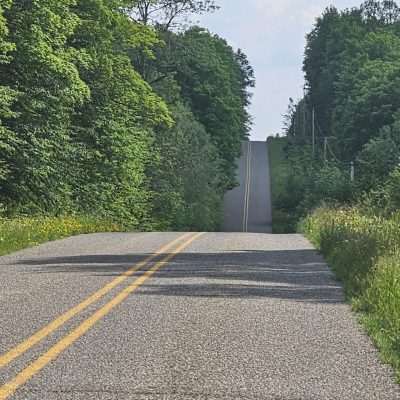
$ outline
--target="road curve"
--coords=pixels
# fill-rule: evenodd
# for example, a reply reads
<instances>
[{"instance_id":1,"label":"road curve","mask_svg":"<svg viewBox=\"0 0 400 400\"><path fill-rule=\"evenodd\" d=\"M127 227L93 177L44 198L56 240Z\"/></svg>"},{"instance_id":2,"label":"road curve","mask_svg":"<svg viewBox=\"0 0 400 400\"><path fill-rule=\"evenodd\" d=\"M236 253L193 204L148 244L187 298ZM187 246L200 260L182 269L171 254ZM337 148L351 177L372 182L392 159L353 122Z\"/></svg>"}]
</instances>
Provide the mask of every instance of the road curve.
<instances>
[{"instance_id":1,"label":"road curve","mask_svg":"<svg viewBox=\"0 0 400 400\"><path fill-rule=\"evenodd\" d=\"M344 303L342 289L313 247L301 235L275 235L251 233L208 233L203 235L171 233L124 233L85 235L54 242L0 258L0 366L0 399L56 400L201 399L347 400L362 399L391 400L400 399L400 393L390 369L379 362L377 352L363 333L349 307ZM146 258L149 262L136 271L137 263ZM43 335L37 342L32 339L39 330ZM70 319L60 320L60 316L69 314ZM102 296L90 297L102 290ZM87 304L77 311L78 304ZM173 241L169 249L164 246Z\"/></svg>"},{"instance_id":2,"label":"road curve","mask_svg":"<svg viewBox=\"0 0 400 400\"><path fill-rule=\"evenodd\" d=\"M247 141L242 143L242 155L238 162L237 179L239 185L225 195L224 202L224 218L222 232L241 232L264 233L270 233L272 224L272 210L270 176L270 169L266 142L254 141L251 142Z\"/></svg>"}]
</instances>

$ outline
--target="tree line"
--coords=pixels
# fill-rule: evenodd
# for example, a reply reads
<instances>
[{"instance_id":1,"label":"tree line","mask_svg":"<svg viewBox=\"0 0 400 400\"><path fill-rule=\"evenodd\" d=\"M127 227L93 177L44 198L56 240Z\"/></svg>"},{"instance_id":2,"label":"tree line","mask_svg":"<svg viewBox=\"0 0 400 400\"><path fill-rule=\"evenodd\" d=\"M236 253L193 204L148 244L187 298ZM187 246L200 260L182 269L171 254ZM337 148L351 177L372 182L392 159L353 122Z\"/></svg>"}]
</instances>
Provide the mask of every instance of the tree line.
<instances>
[{"instance_id":1,"label":"tree line","mask_svg":"<svg viewBox=\"0 0 400 400\"><path fill-rule=\"evenodd\" d=\"M358 7L341 11L334 7L327 8L317 20L313 29L307 36L303 68L306 80L305 95L297 104L291 100L285 122L289 143L286 149L288 161L292 169L287 186L293 188L287 198L287 208L296 209L303 215L322 201L351 202L369 196L369 201L376 202L392 210L400 206L393 189L400 174L396 170L400 161L400 7L392 0L368 0ZM354 165L354 182L351 181L351 165Z\"/></svg>"},{"instance_id":2,"label":"tree line","mask_svg":"<svg viewBox=\"0 0 400 400\"><path fill-rule=\"evenodd\" d=\"M89 214L108 218L144 229L216 229L219 223L222 198L225 191L235 185L235 161L240 153L240 144L248 135L251 119L247 110L250 100L249 88L254 87L254 72L243 52L233 50L225 40L190 22L191 16L215 10L216 6L212 0L62 0L1 0L0 8L0 212L8 217L17 214L32 215Z\"/></svg>"}]
</instances>

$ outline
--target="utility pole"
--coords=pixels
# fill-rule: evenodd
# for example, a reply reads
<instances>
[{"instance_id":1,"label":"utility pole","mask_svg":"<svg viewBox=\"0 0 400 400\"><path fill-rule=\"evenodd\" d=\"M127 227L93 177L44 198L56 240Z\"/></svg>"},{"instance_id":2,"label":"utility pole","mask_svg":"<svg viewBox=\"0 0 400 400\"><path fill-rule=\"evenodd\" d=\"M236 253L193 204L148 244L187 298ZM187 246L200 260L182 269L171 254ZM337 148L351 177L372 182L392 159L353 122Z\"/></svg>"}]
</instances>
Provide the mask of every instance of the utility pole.
<instances>
[{"instance_id":1,"label":"utility pole","mask_svg":"<svg viewBox=\"0 0 400 400\"><path fill-rule=\"evenodd\" d=\"M303 137L305 140L306 134L306 96L305 85L303 88L303 99L302 103L303 109Z\"/></svg>"},{"instance_id":2,"label":"utility pole","mask_svg":"<svg viewBox=\"0 0 400 400\"><path fill-rule=\"evenodd\" d=\"M355 178L355 170L354 163L352 160L351 165L351 169L350 174L351 182L354 182Z\"/></svg>"},{"instance_id":3,"label":"utility pole","mask_svg":"<svg viewBox=\"0 0 400 400\"><path fill-rule=\"evenodd\" d=\"M328 137L324 137L324 161L327 162L327 158L328 142Z\"/></svg>"},{"instance_id":4,"label":"utility pole","mask_svg":"<svg viewBox=\"0 0 400 400\"><path fill-rule=\"evenodd\" d=\"M294 116L293 120L294 118L293 124L294 128L293 135L295 138L297 131L298 117L298 113L296 108L296 114L295 112Z\"/></svg>"}]
</instances>

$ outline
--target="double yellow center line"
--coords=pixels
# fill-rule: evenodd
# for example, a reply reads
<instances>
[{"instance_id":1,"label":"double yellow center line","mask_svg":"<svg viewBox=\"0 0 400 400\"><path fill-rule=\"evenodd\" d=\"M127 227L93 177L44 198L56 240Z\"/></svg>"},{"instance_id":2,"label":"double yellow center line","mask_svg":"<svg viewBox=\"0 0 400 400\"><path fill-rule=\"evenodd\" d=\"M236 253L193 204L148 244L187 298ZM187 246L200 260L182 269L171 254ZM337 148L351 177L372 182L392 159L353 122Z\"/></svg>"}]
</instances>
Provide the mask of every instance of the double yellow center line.
<instances>
[{"instance_id":1,"label":"double yellow center line","mask_svg":"<svg viewBox=\"0 0 400 400\"><path fill-rule=\"evenodd\" d=\"M10 397L19 387L23 385L44 368L48 364L54 360L64 351L82 336L98 322L126 299L131 294L160 269L180 253L204 233L186 234L176 239L142 261L138 263L76 306L72 308L49 324L3 355L0 356L0 368L4 367L38 343L54 332L68 321L79 314L91 305L95 303L138 271L146 266L158 257L164 254L165 256L135 280L128 286L118 293L107 303L95 312L78 326L60 340L48 350L24 369L14 378L0 387L0 400L4 400ZM179 243L182 243L176 247L173 247ZM171 253L165 255L168 250Z\"/></svg>"}]
</instances>

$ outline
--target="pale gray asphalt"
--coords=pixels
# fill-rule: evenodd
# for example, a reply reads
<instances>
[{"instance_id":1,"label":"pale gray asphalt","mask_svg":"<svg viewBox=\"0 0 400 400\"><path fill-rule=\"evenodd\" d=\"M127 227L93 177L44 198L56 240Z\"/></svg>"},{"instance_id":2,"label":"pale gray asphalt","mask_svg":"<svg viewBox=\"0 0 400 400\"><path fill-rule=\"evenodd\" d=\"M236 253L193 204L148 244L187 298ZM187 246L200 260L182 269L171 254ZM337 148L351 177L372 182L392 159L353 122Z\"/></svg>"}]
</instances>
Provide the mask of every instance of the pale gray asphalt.
<instances>
[{"instance_id":1,"label":"pale gray asphalt","mask_svg":"<svg viewBox=\"0 0 400 400\"><path fill-rule=\"evenodd\" d=\"M79 340L15 394L14 399L50 400L205 399L351 400L356 399L400 399L400 395L389 368L379 363L377 353L369 340L363 333L349 307L344 304L342 290L321 258L304 238L298 235L282 235L227 233L211 233L203 236ZM7 257L0 258L0 351L5 351L104 284L144 256L178 235L173 233L87 235L51 243ZM0 371L0 384L5 382L92 312L93 307L6 368Z\"/></svg>"},{"instance_id":2,"label":"pale gray asphalt","mask_svg":"<svg viewBox=\"0 0 400 400\"><path fill-rule=\"evenodd\" d=\"M250 188L247 232L258 233L270 233L272 222L272 211L271 190L267 142L244 142L242 145L242 155L238 162L237 178L239 185L235 188L226 194L224 201L224 219L222 231L227 232L244 232L243 223L245 204L245 197L247 177L247 159L250 153L250 179L249 184Z\"/></svg>"}]
</instances>

